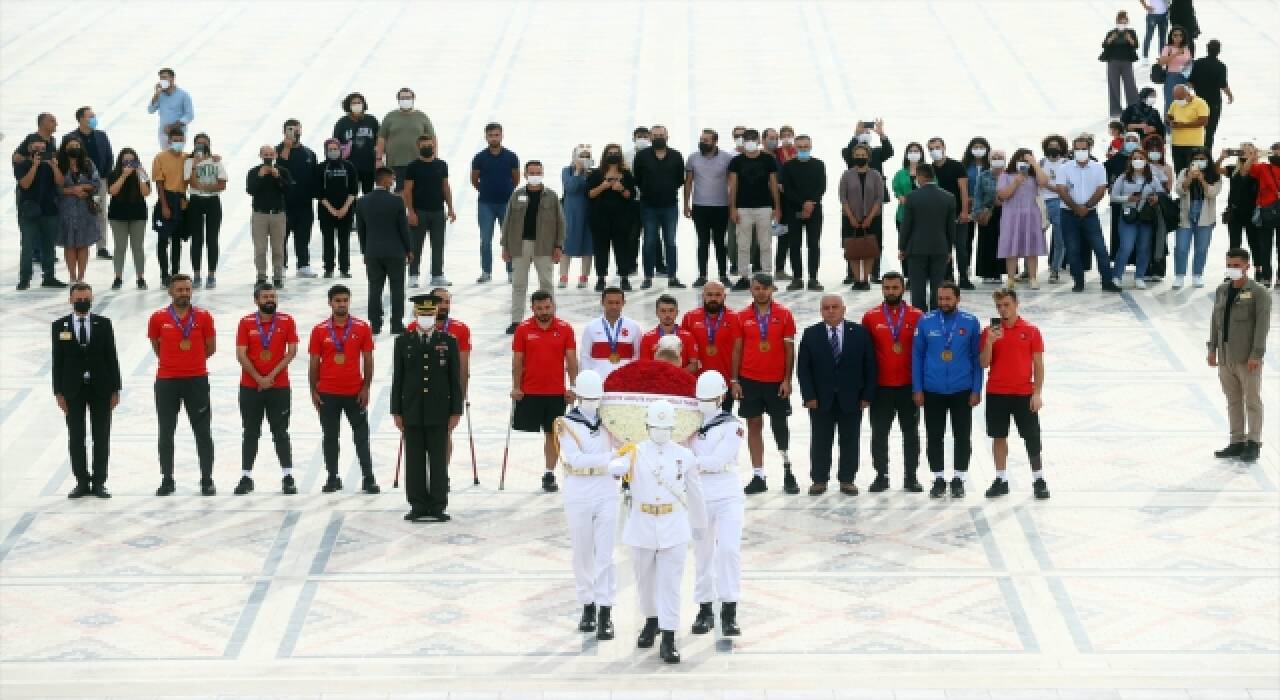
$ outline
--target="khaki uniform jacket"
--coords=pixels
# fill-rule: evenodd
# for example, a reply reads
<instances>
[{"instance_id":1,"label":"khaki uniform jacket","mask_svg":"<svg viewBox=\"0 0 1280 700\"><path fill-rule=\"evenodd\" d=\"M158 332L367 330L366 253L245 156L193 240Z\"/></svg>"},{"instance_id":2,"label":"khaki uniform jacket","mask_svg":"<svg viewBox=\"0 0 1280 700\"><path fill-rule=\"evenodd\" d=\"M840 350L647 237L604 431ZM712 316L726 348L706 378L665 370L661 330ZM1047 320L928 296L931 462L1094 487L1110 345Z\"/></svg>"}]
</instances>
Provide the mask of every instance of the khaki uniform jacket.
<instances>
[{"instance_id":1,"label":"khaki uniform jacket","mask_svg":"<svg viewBox=\"0 0 1280 700\"><path fill-rule=\"evenodd\" d=\"M558 193L544 185L537 214L535 252L535 257L551 257L555 248L563 249L566 233L566 222ZM528 205L527 186L521 186L515 190L509 200L502 226L502 235L501 242L502 250L513 257L517 257L522 248L525 217Z\"/></svg>"},{"instance_id":2,"label":"khaki uniform jacket","mask_svg":"<svg viewBox=\"0 0 1280 700\"><path fill-rule=\"evenodd\" d=\"M1209 337L1207 345L1209 351L1216 351L1219 363L1245 364L1249 359L1263 359L1270 322L1271 298L1269 290L1250 278L1240 290L1231 309L1230 327L1226 343L1222 343L1222 329L1229 282L1220 285L1216 290Z\"/></svg>"}]
</instances>

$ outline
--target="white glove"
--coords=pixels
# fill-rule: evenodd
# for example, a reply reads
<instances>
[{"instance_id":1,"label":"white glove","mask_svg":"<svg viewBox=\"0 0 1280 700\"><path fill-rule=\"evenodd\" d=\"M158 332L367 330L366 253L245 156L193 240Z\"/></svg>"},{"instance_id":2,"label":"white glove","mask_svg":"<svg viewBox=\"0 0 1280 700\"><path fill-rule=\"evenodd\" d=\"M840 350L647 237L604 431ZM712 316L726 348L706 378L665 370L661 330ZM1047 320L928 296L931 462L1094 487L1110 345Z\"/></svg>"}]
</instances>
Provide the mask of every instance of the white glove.
<instances>
[{"instance_id":1,"label":"white glove","mask_svg":"<svg viewBox=\"0 0 1280 700\"><path fill-rule=\"evenodd\" d=\"M696 528L692 530L692 536L694 541L701 541L706 537L706 530L702 529Z\"/></svg>"}]
</instances>

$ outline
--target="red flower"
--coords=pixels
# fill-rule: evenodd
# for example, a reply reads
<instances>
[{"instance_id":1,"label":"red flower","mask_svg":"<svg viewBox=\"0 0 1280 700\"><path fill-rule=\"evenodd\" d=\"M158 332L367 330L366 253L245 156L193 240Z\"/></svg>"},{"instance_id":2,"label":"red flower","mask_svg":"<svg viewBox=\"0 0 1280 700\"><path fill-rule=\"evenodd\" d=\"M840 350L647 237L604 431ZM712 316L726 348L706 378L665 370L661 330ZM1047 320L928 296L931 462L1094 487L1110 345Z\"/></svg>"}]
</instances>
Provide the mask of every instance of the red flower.
<instances>
[{"instance_id":1,"label":"red flower","mask_svg":"<svg viewBox=\"0 0 1280 700\"><path fill-rule=\"evenodd\" d=\"M605 392L656 394L695 398L696 378L684 370L666 362L642 359L628 364L610 373L604 384Z\"/></svg>"}]
</instances>

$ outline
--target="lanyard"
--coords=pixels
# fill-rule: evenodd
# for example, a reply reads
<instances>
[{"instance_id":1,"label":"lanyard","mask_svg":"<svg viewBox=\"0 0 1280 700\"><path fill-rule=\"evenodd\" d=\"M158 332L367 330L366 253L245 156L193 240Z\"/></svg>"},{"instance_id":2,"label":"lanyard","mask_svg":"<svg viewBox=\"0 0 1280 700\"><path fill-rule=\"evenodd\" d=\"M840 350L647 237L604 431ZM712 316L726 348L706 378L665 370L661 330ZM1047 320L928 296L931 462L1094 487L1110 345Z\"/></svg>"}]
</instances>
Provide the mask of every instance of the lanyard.
<instances>
[{"instance_id":1,"label":"lanyard","mask_svg":"<svg viewBox=\"0 0 1280 700\"><path fill-rule=\"evenodd\" d=\"M946 317L945 313L941 315L941 323L944 334L944 347L946 350L950 350L954 333L958 325L959 318L957 313L953 312L955 315L950 329L947 328L946 321Z\"/></svg>"},{"instance_id":2,"label":"lanyard","mask_svg":"<svg viewBox=\"0 0 1280 700\"><path fill-rule=\"evenodd\" d=\"M261 314L255 314L255 322L259 331L261 345L264 350L268 349L272 338L276 329L277 319L276 314L272 314L272 320L270 326L264 330L261 320Z\"/></svg>"},{"instance_id":3,"label":"lanyard","mask_svg":"<svg viewBox=\"0 0 1280 700\"><path fill-rule=\"evenodd\" d=\"M618 343L618 334L622 318L620 316L613 326L608 323L607 319L602 318L602 323L611 353L616 354Z\"/></svg>"},{"instance_id":4,"label":"lanyard","mask_svg":"<svg viewBox=\"0 0 1280 700\"><path fill-rule=\"evenodd\" d=\"M716 336L722 323L724 313L723 308L717 315L713 317L709 315L706 316L706 323L708 339L708 344L714 347ZM714 317L715 322L711 323Z\"/></svg>"},{"instance_id":5,"label":"lanyard","mask_svg":"<svg viewBox=\"0 0 1280 700\"><path fill-rule=\"evenodd\" d=\"M753 303L753 313L757 322L759 334L761 342L767 342L767 338L768 330L771 318L771 305L770 312L765 314L763 317L759 314L758 308Z\"/></svg>"},{"instance_id":6,"label":"lanyard","mask_svg":"<svg viewBox=\"0 0 1280 700\"><path fill-rule=\"evenodd\" d=\"M341 341L338 339L332 319L328 320L326 323L330 336L333 341L336 353L343 353L345 348L345 344L351 334L352 324L350 317L348 318Z\"/></svg>"},{"instance_id":7,"label":"lanyard","mask_svg":"<svg viewBox=\"0 0 1280 700\"><path fill-rule=\"evenodd\" d=\"M194 325L195 319L194 314L195 310L192 306L188 312L185 325L179 318L172 304L169 304L168 311L175 323L182 333L183 340L188 340Z\"/></svg>"},{"instance_id":8,"label":"lanyard","mask_svg":"<svg viewBox=\"0 0 1280 700\"><path fill-rule=\"evenodd\" d=\"M881 309L891 333L892 338L896 343L899 339L906 313L905 305L900 302L898 305L899 311L896 318L889 313L888 304L882 304Z\"/></svg>"}]
</instances>

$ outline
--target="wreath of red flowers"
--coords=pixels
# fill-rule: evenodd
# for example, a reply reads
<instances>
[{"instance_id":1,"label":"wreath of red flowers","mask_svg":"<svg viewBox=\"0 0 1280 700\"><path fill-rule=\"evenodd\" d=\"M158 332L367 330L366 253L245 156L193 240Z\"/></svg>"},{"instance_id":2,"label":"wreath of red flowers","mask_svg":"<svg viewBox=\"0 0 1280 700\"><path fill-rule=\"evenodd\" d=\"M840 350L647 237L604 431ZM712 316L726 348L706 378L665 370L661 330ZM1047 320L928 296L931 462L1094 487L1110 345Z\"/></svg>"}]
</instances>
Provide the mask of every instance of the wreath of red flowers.
<instances>
[{"instance_id":1,"label":"wreath of red flowers","mask_svg":"<svg viewBox=\"0 0 1280 700\"><path fill-rule=\"evenodd\" d=\"M643 359L628 364L610 373L604 384L604 392L654 394L695 398L696 378L686 371L667 362Z\"/></svg>"}]
</instances>

